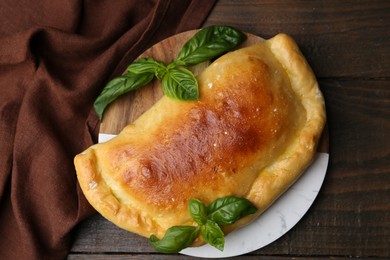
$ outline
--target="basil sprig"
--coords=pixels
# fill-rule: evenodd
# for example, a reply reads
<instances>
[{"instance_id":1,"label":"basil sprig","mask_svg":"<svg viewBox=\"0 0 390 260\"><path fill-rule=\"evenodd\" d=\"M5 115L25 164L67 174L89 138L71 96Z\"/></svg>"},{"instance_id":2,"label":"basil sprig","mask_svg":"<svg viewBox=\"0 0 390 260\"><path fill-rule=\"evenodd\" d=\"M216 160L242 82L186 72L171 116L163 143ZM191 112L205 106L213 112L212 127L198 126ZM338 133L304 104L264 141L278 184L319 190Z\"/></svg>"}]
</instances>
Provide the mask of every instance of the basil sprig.
<instances>
[{"instance_id":1,"label":"basil sprig","mask_svg":"<svg viewBox=\"0 0 390 260\"><path fill-rule=\"evenodd\" d=\"M216 248L222 251L225 243L224 234L221 228L221 226L235 223L238 220L248 215L253 214L258 210L251 202L246 199L232 196L227 196L213 201L207 208L204 203L196 199L192 198L189 202L188 208L192 219L196 222L197 226L174 226L168 229L164 237L160 240L153 234L149 239L150 242L157 251L164 253L176 253L189 246L194 242L199 234L203 240Z\"/></svg>"},{"instance_id":2,"label":"basil sprig","mask_svg":"<svg viewBox=\"0 0 390 260\"><path fill-rule=\"evenodd\" d=\"M202 29L184 44L176 59L167 65L150 57L146 58L141 58L129 65L126 72L122 75L111 80L105 87L94 103L94 108L100 120L102 119L106 107L117 98L122 95L143 86L147 84L155 77L159 80L162 80L162 87L164 95L177 100L187 100L185 101L197 100L199 96L198 82L192 72L184 67L195 65L205 61L213 59L241 44L246 38L245 34L229 26L210 26Z\"/></svg>"}]
</instances>

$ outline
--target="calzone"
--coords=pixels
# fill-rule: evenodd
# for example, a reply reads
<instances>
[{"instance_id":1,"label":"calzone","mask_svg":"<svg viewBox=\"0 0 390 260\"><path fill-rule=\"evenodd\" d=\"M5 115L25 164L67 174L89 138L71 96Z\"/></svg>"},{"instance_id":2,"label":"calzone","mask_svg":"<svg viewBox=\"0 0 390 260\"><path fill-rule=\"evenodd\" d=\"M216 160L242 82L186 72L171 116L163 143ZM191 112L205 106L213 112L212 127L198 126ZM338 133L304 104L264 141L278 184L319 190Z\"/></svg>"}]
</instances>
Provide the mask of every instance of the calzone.
<instances>
[{"instance_id":1,"label":"calzone","mask_svg":"<svg viewBox=\"0 0 390 260\"><path fill-rule=\"evenodd\" d=\"M188 210L188 202L192 197L208 204L216 199L229 195L248 199L257 207L258 211L225 228L224 232L229 232L246 224L259 215L295 182L312 160L326 119L323 98L314 74L292 38L282 33L273 38L257 44L230 52L217 59L197 77L201 97L196 101L177 101L163 96L157 103L110 141L94 145L75 157L75 165L79 182L84 194L92 206L106 218L123 229L148 237L153 234L162 239L168 227L194 224Z\"/></svg>"}]
</instances>

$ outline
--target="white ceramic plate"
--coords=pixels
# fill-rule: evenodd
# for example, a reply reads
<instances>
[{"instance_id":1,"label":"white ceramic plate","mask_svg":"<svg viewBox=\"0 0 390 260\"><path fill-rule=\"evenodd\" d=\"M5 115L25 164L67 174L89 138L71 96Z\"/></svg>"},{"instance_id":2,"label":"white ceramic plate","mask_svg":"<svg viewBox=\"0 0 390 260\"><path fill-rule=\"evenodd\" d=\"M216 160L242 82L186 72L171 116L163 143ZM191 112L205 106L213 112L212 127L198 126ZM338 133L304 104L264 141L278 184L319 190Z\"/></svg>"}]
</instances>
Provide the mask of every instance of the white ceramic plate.
<instances>
[{"instance_id":1,"label":"white ceramic plate","mask_svg":"<svg viewBox=\"0 0 390 260\"><path fill-rule=\"evenodd\" d=\"M279 238L289 231L305 214L313 203L319 192L325 177L329 159L328 153L317 153L313 162L293 186L289 189L272 205L260 216L250 224L226 236L224 251L220 251L213 247L207 244L205 246L183 249L180 253L186 255L199 257L216 258L229 257L241 255L257 250L271 243ZM104 142L109 140L116 135L99 134L99 142Z\"/></svg>"}]
</instances>

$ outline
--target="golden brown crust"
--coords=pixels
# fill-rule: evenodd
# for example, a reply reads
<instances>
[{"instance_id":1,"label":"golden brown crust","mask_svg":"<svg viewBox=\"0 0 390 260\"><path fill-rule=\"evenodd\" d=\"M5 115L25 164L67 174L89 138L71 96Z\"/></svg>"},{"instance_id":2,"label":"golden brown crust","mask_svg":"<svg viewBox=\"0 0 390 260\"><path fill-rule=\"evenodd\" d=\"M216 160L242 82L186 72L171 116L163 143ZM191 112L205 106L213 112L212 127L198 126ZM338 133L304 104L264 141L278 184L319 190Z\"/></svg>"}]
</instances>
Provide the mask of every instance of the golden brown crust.
<instances>
[{"instance_id":1,"label":"golden brown crust","mask_svg":"<svg viewBox=\"0 0 390 260\"><path fill-rule=\"evenodd\" d=\"M89 201L103 216L123 228L147 237L154 234L161 238L168 227L193 224L187 210L187 203L190 198L197 198L207 204L220 197L231 195L248 198L260 209L257 215L261 213L295 181L312 160L325 120L324 102L313 73L293 40L282 33L265 42L224 55L208 67L198 78L200 89L200 100L192 102L180 102L164 97L132 124L128 126L113 140L93 146L75 158L75 164L81 188ZM247 223L256 216L250 216L225 230L229 231Z\"/></svg>"}]
</instances>

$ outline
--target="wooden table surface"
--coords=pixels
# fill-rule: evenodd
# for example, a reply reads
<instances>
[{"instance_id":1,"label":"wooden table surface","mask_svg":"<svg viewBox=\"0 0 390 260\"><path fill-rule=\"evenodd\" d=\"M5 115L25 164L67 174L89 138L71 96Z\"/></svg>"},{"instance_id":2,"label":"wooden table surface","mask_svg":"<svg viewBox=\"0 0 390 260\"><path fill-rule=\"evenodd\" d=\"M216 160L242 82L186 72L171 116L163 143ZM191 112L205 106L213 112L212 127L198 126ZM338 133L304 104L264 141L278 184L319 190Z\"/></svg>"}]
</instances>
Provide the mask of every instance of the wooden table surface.
<instances>
[{"instance_id":1,"label":"wooden table surface","mask_svg":"<svg viewBox=\"0 0 390 260\"><path fill-rule=\"evenodd\" d=\"M297 42L317 76L326 101L330 138L330 161L327 174L321 190L312 207L296 226L281 238L267 246L242 257L246 259L264 258L281 259L293 257L312 258L332 257L336 258L357 257L374 257L386 259L390 257L390 1L315 1L219 0L204 25L230 25L242 30L265 38L269 38L280 32L290 34ZM97 214L79 225L75 233L74 244L68 259L134 259L143 258L166 259L188 259L187 255L162 255L155 252L146 239L119 229Z\"/></svg>"}]
</instances>

